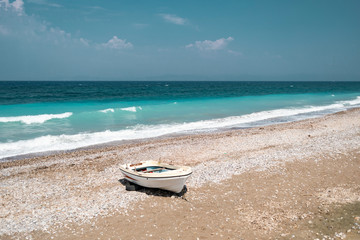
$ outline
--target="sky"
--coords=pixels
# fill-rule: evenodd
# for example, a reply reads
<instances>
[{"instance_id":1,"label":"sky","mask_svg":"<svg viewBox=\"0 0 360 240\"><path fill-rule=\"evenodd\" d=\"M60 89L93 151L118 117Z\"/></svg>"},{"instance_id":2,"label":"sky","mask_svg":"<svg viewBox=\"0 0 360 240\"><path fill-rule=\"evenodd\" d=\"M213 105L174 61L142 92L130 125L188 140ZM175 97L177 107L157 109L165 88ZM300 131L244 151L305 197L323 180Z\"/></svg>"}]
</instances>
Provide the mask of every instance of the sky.
<instances>
[{"instance_id":1,"label":"sky","mask_svg":"<svg viewBox=\"0 0 360 240\"><path fill-rule=\"evenodd\" d=\"M339 80L348 80L348 76L360 80L360 1L356 0L300 0L295 1L283 0L270 1L266 0L181 0L113 0L0 0L0 80L127 80L188 79L205 78L223 80L245 76L334 76Z\"/></svg>"}]
</instances>

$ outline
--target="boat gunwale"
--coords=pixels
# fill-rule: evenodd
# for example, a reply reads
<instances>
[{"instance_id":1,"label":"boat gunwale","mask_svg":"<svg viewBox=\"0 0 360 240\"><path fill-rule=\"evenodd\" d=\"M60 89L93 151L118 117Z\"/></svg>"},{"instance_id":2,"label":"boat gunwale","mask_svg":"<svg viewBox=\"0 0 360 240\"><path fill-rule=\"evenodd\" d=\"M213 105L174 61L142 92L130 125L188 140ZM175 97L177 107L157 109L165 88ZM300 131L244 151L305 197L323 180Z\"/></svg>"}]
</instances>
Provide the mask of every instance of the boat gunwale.
<instances>
[{"instance_id":1,"label":"boat gunwale","mask_svg":"<svg viewBox=\"0 0 360 240\"><path fill-rule=\"evenodd\" d=\"M152 176L147 174L155 174L153 173L143 173L141 176L140 173L136 174L126 170L121 167L120 168L121 171L134 176L144 178L160 178L158 179L166 178L177 178L184 177L188 176L192 174L192 173L191 169L190 172L186 174L181 175L165 176ZM160 173L154 173L157 174L162 174Z\"/></svg>"}]
</instances>

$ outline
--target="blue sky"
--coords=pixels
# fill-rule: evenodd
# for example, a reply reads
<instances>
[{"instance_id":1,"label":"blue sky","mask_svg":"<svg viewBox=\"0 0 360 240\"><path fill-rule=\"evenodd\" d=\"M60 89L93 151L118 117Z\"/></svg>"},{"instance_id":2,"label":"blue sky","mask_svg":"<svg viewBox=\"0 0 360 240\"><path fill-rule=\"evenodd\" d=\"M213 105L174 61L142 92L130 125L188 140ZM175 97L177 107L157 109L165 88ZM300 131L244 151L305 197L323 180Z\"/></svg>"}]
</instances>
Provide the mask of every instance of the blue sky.
<instances>
[{"instance_id":1,"label":"blue sky","mask_svg":"<svg viewBox=\"0 0 360 240\"><path fill-rule=\"evenodd\" d=\"M341 80L346 80L346 76L360 76L360 1L354 0L341 1L337 0L297 1L280 0L274 1L209 0L205 1L140 0L136 1L66 0L0 0L0 80L107 80L158 79L176 76L194 77L201 76L226 79L230 76L279 76L298 75L321 76L336 76Z\"/></svg>"}]
</instances>

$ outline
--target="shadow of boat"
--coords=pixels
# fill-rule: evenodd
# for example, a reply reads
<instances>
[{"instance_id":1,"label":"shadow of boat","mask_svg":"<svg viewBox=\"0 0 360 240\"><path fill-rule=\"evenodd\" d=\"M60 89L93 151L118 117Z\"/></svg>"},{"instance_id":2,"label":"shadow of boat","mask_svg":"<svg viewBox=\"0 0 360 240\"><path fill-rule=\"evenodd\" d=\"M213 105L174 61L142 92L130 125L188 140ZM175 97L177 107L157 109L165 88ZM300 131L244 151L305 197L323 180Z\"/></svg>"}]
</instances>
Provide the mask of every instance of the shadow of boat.
<instances>
[{"instance_id":1,"label":"shadow of boat","mask_svg":"<svg viewBox=\"0 0 360 240\"><path fill-rule=\"evenodd\" d=\"M149 188L138 185L131 182L130 182L124 178L118 180L125 187L127 191L135 191L144 193L148 195L154 196L165 197L171 197L175 196L176 197L184 197L184 196L187 191L187 189L186 185L185 185L180 193L175 193L170 191L154 188Z\"/></svg>"}]
</instances>

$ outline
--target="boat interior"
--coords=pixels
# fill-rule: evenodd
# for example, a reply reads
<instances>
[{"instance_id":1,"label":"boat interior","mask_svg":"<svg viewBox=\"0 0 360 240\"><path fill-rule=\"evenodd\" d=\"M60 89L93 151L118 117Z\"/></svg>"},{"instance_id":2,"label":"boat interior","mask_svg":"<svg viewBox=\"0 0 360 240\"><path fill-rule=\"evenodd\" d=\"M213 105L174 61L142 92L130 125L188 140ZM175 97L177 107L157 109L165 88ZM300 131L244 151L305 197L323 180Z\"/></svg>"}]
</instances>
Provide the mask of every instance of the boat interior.
<instances>
[{"instance_id":1,"label":"boat interior","mask_svg":"<svg viewBox=\"0 0 360 240\"><path fill-rule=\"evenodd\" d=\"M137 172L148 173L159 173L171 171L176 169L174 169L158 166L147 166L145 167L135 168L133 169Z\"/></svg>"}]
</instances>

